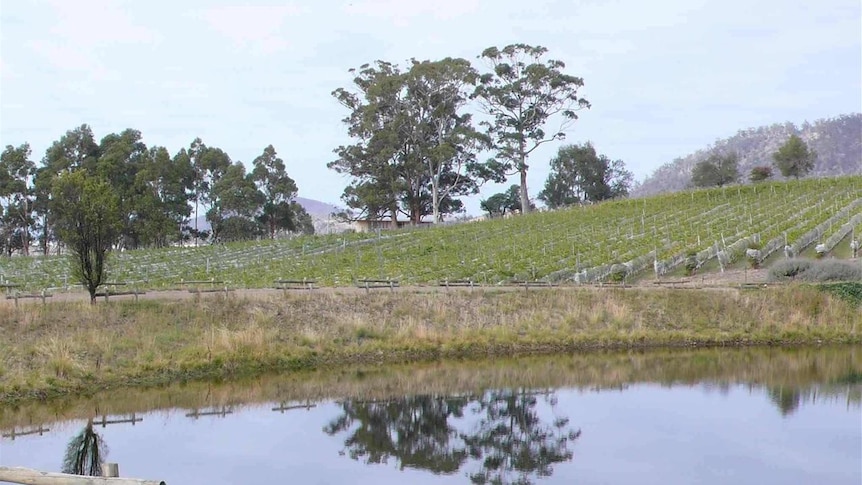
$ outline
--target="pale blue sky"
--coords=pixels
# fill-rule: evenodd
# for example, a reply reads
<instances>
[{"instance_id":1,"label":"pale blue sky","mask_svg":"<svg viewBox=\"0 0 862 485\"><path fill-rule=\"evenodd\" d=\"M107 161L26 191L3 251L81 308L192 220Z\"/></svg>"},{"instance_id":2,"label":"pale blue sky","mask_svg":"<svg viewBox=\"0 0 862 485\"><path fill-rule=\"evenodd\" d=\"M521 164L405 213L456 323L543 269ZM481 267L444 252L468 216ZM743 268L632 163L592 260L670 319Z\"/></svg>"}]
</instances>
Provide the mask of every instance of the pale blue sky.
<instances>
[{"instance_id":1,"label":"pale blue sky","mask_svg":"<svg viewBox=\"0 0 862 485\"><path fill-rule=\"evenodd\" d=\"M593 105L570 131L567 142L593 141L599 151L624 161L640 180L660 165L744 128L783 121L799 122L862 110L862 4L859 0L579 1L441 0L437 1L359 0L272 2L198 1L0 0L0 145L31 143L36 161L66 130L88 122L98 137L130 127L141 130L148 145L166 145L173 154L198 135L208 144L224 148L234 160L249 162L271 142L300 186L300 195L336 204L348 180L326 168L336 146L350 141L340 121L347 112L329 95L334 88L350 86L348 69L376 59L400 62L410 58L435 59L451 56L472 59L486 47L517 42L546 45L552 57L567 62L567 71L586 80L582 93ZM533 197L540 191L558 143L534 153L528 186ZM478 213L478 196L467 203L471 213ZM499 190L498 186L485 186L484 197Z\"/></svg>"}]
</instances>

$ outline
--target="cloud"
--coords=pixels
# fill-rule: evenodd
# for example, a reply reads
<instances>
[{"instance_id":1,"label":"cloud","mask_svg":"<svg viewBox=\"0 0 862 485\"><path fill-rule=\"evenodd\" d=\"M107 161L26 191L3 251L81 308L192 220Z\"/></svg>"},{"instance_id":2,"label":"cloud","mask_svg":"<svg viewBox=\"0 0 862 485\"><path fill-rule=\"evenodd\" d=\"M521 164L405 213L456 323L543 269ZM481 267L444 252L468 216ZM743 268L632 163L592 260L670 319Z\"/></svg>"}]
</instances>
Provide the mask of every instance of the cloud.
<instances>
[{"instance_id":1,"label":"cloud","mask_svg":"<svg viewBox=\"0 0 862 485\"><path fill-rule=\"evenodd\" d=\"M121 44L150 45L160 42L161 38L157 32L146 27L136 24L130 14L118 7L117 3L98 0L83 2L70 2L53 0L47 3L48 12L38 10L33 14L45 17L45 25L49 26L46 30L34 29L27 33L27 38L32 40L26 43L32 50L55 68L76 73L87 73L87 78L95 80L116 80L119 76L114 70L106 66L102 50Z\"/></svg>"},{"instance_id":2,"label":"cloud","mask_svg":"<svg viewBox=\"0 0 862 485\"><path fill-rule=\"evenodd\" d=\"M55 68L64 71L86 75L89 80L119 80L119 74L99 61L93 53L65 43L37 40L29 44L32 49Z\"/></svg>"},{"instance_id":3,"label":"cloud","mask_svg":"<svg viewBox=\"0 0 862 485\"><path fill-rule=\"evenodd\" d=\"M347 0L344 12L350 15L360 15L387 20L400 27L405 27L409 25L411 20L419 18L424 20L430 17L440 20L450 20L475 11L479 9L479 0L440 0L432 2L424 1L386 0Z\"/></svg>"},{"instance_id":4,"label":"cloud","mask_svg":"<svg viewBox=\"0 0 862 485\"><path fill-rule=\"evenodd\" d=\"M57 19L52 23L51 32L65 40L69 40L79 45L92 47L101 44L130 43L154 43L160 41L160 36L155 30L136 24L127 9L118 6L118 3L104 0L91 0L84 2L72 2L64 0L51 0L50 4Z\"/></svg>"},{"instance_id":5,"label":"cloud","mask_svg":"<svg viewBox=\"0 0 862 485\"><path fill-rule=\"evenodd\" d=\"M212 8L203 12L203 17L211 28L221 35L227 38L238 48L260 54L271 54L291 47L285 31L285 23L288 18L302 15L306 11L294 5L283 5L279 6L228 6Z\"/></svg>"}]
</instances>

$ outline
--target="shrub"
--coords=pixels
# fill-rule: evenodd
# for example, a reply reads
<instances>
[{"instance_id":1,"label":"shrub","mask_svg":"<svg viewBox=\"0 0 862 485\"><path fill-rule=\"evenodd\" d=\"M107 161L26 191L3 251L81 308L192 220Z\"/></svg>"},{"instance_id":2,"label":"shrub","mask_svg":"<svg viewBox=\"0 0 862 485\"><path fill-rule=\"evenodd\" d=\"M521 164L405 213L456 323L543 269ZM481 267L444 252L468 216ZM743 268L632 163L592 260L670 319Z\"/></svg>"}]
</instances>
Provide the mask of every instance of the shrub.
<instances>
[{"instance_id":1,"label":"shrub","mask_svg":"<svg viewBox=\"0 0 862 485\"><path fill-rule=\"evenodd\" d=\"M801 274L800 278L805 281L812 282L843 281L857 281L862 280L862 266L858 263L832 259L819 261Z\"/></svg>"},{"instance_id":2,"label":"shrub","mask_svg":"<svg viewBox=\"0 0 862 485\"><path fill-rule=\"evenodd\" d=\"M844 282L840 283L834 283L818 285L818 288L822 291L828 292L857 306L862 306L862 283L854 282Z\"/></svg>"},{"instance_id":3,"label":"shrub","mask_svg":"<svg viewBox=\"0 0 862 485\"><path fill-rule=\"evenodd\" d=\"M763 255L760 244L756 242L749 243L745 252L747 258L749 263L750 267L754 269L758 269L762 263Z\"/></svg>"},{"instance_id":4,"label":"shrub","mask_svg":"<svg viewBox=\"0 0 862 485\"><path fill-rule=\"evenodd\" d=\"M769 281L782 281L791 279L795 279L799 275L813 266L813 261L807 259L797 258L793 258L789 259L781 260L771 266L769 270Z\"/></svg>"},{"instance_id":5,"label":"shrub","mask_svg":"<svg viewBox=\"0 0 862 485\"><path fill-rule=\"evenodd\" d=\"M686 276L692 276L695 274L698 267L697 252L691 251L687 253L684 267Z\"/></svg>"},{"instance_id":6,"label":"shrub","mask_svg":"<svg viewBox=\"0 0 862 485\"><path fill-rule=\"evenodd\" d=\"M625 265L616 263L611 266L609 277L612 282L623 282L628 274L627 268Z\"/></svg>"},{"instance_id":7,"label":"shrub","mask_svg":"<svg viewBox=\"0 0 862 485\"><path fill-rule=\"evenodd\" d=\"M771 178L773 174L773 169L769 166L756 166L750 170L749 180L754 183L761 182Z\"/></svg>"}]
</instances>

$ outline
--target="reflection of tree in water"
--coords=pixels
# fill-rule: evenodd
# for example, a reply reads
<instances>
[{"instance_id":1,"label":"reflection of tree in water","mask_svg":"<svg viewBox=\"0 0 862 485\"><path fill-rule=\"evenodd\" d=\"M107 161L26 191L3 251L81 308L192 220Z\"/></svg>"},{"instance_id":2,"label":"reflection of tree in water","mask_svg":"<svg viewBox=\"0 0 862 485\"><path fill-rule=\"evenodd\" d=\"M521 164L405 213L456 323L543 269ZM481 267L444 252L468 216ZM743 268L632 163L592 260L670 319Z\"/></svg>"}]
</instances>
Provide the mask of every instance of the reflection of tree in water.
<instances>
[{"instance_id":1,"label":"reflection of tree in water","mask_svg":"<svg viewBox=\"0 0 862 485\"><path fill-rule=\"evenodd\" d=\"M107 456L108 452L108 448L101 436L93 430L93 419L89 419L87 424L78 435L75 435L69 442L64 457L62 471L64 473L80 475L101 476L102 472L102 463Z\"/></svg>"},{"instance_id":2,"label":"reflection of tree in water","mask_svg":"<svg viewBox=\"0 0 862 485\"><path fill-rule=\"evenodd\" d=\"M574 456L567 443L580 437L580 431L568 428L568 418L555 418L552 424L544 424L535 409L538 395L544 396L553 407L557 400L551 391L536 393L510 390L486 392L474 412L483 416L475 427L475 433L469 433L463 436L471 457L483 460L482 470L470 474L471 482L478 484L502 484L506 483L527 484L532 473L540 477L551 476L552 465L570 460ZM510 480L513 471L517 476Z\"/></svg>"},{"instance_id":3,"label":"reflection of tree in water","mask_svg":"<svg viewBox=\"0 0 862 485\"><path fill-rule=\"evenodd\" d=\"M791 387L779 386L781 387L773 387L768 389L768 393L771 400L779 409L783 417L788 416L797 410L801 403L801 394L799 389Z\"/></svg>"},{"instance_id":4,"label":"reflection of tree in water","mask_svg":"<svg viewBox=\"0 0 862 485\"><path fill-rule=\"evenodd\" d=\"M573 456L568 443L580 436L580 431L569 429L567 418L555 418L552 423L543 422L537 411L538 397L543 396L552 407L557 403L551 391L538 393L519 390L489 391L481 396L460 396L452 397L416 396L369 402L346 400L341 405L343 413L323 429L328 434L349 433L344 443L351 458L369 463L384 463L391 457L399 461L401 468L409 467L428 470L434 473L455 473L471 459L480 464L480 470L468 472L472 483L508 483L529 484L533 475L540 477L551 475L553 464L570 460ZM449 419L465 417L465 409L479 419L466 430L459 431Z\"/></svg>"},{"instance_id":5,"label":"reflection of tree in water","mask_svg":"<svg viewBox=\"0 0 862 485\"><path fill-rule=\"evenodd\" d=\"M385 463L390 456L400 460L400 468L409 467L424 469L437 473L451 473L458 470L466 458L466 452L462 444L458 443L458 432L447 422L450 416L461 417L469 398L459 397L412 396L387 401L371 402L348 400L341 402L343 413L323 429L326 433L332 435L349 430L356 422L358 426L344 442L352 459L364 458L367 463Z\"/></svg>"}]
</instances>

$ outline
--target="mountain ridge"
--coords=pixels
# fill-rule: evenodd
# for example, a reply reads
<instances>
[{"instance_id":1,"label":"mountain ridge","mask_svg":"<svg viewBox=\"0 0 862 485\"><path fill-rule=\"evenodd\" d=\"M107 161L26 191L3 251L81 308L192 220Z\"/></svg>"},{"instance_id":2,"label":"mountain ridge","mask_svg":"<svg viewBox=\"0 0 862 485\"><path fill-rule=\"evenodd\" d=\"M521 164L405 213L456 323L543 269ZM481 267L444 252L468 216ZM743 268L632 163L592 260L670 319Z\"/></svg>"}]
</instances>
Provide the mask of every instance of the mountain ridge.
<instances>
[{"instance_id":1,"label":"mountain ridge","mask_svg":"<svg viewBox=\"0 0 862 485\"><path fill-rule=\"evenodd\" d=\"M740 130L734 135L720 139L704 148L660 166L632 190L632 196L641 197L683 190L691 187L691 171L697 163L716 153L738 152L740 182L748 183L748 175L753 167L763 165L773 166L772 155L793 133L799 136L819 155L809 176L816 177L862 174L862 113L850 113L816 120L812 122L804 121L798 126L791 122L778 123ZM774 169L773 180L785 180L778 171Z\"/></svg>"}]
</instances>

